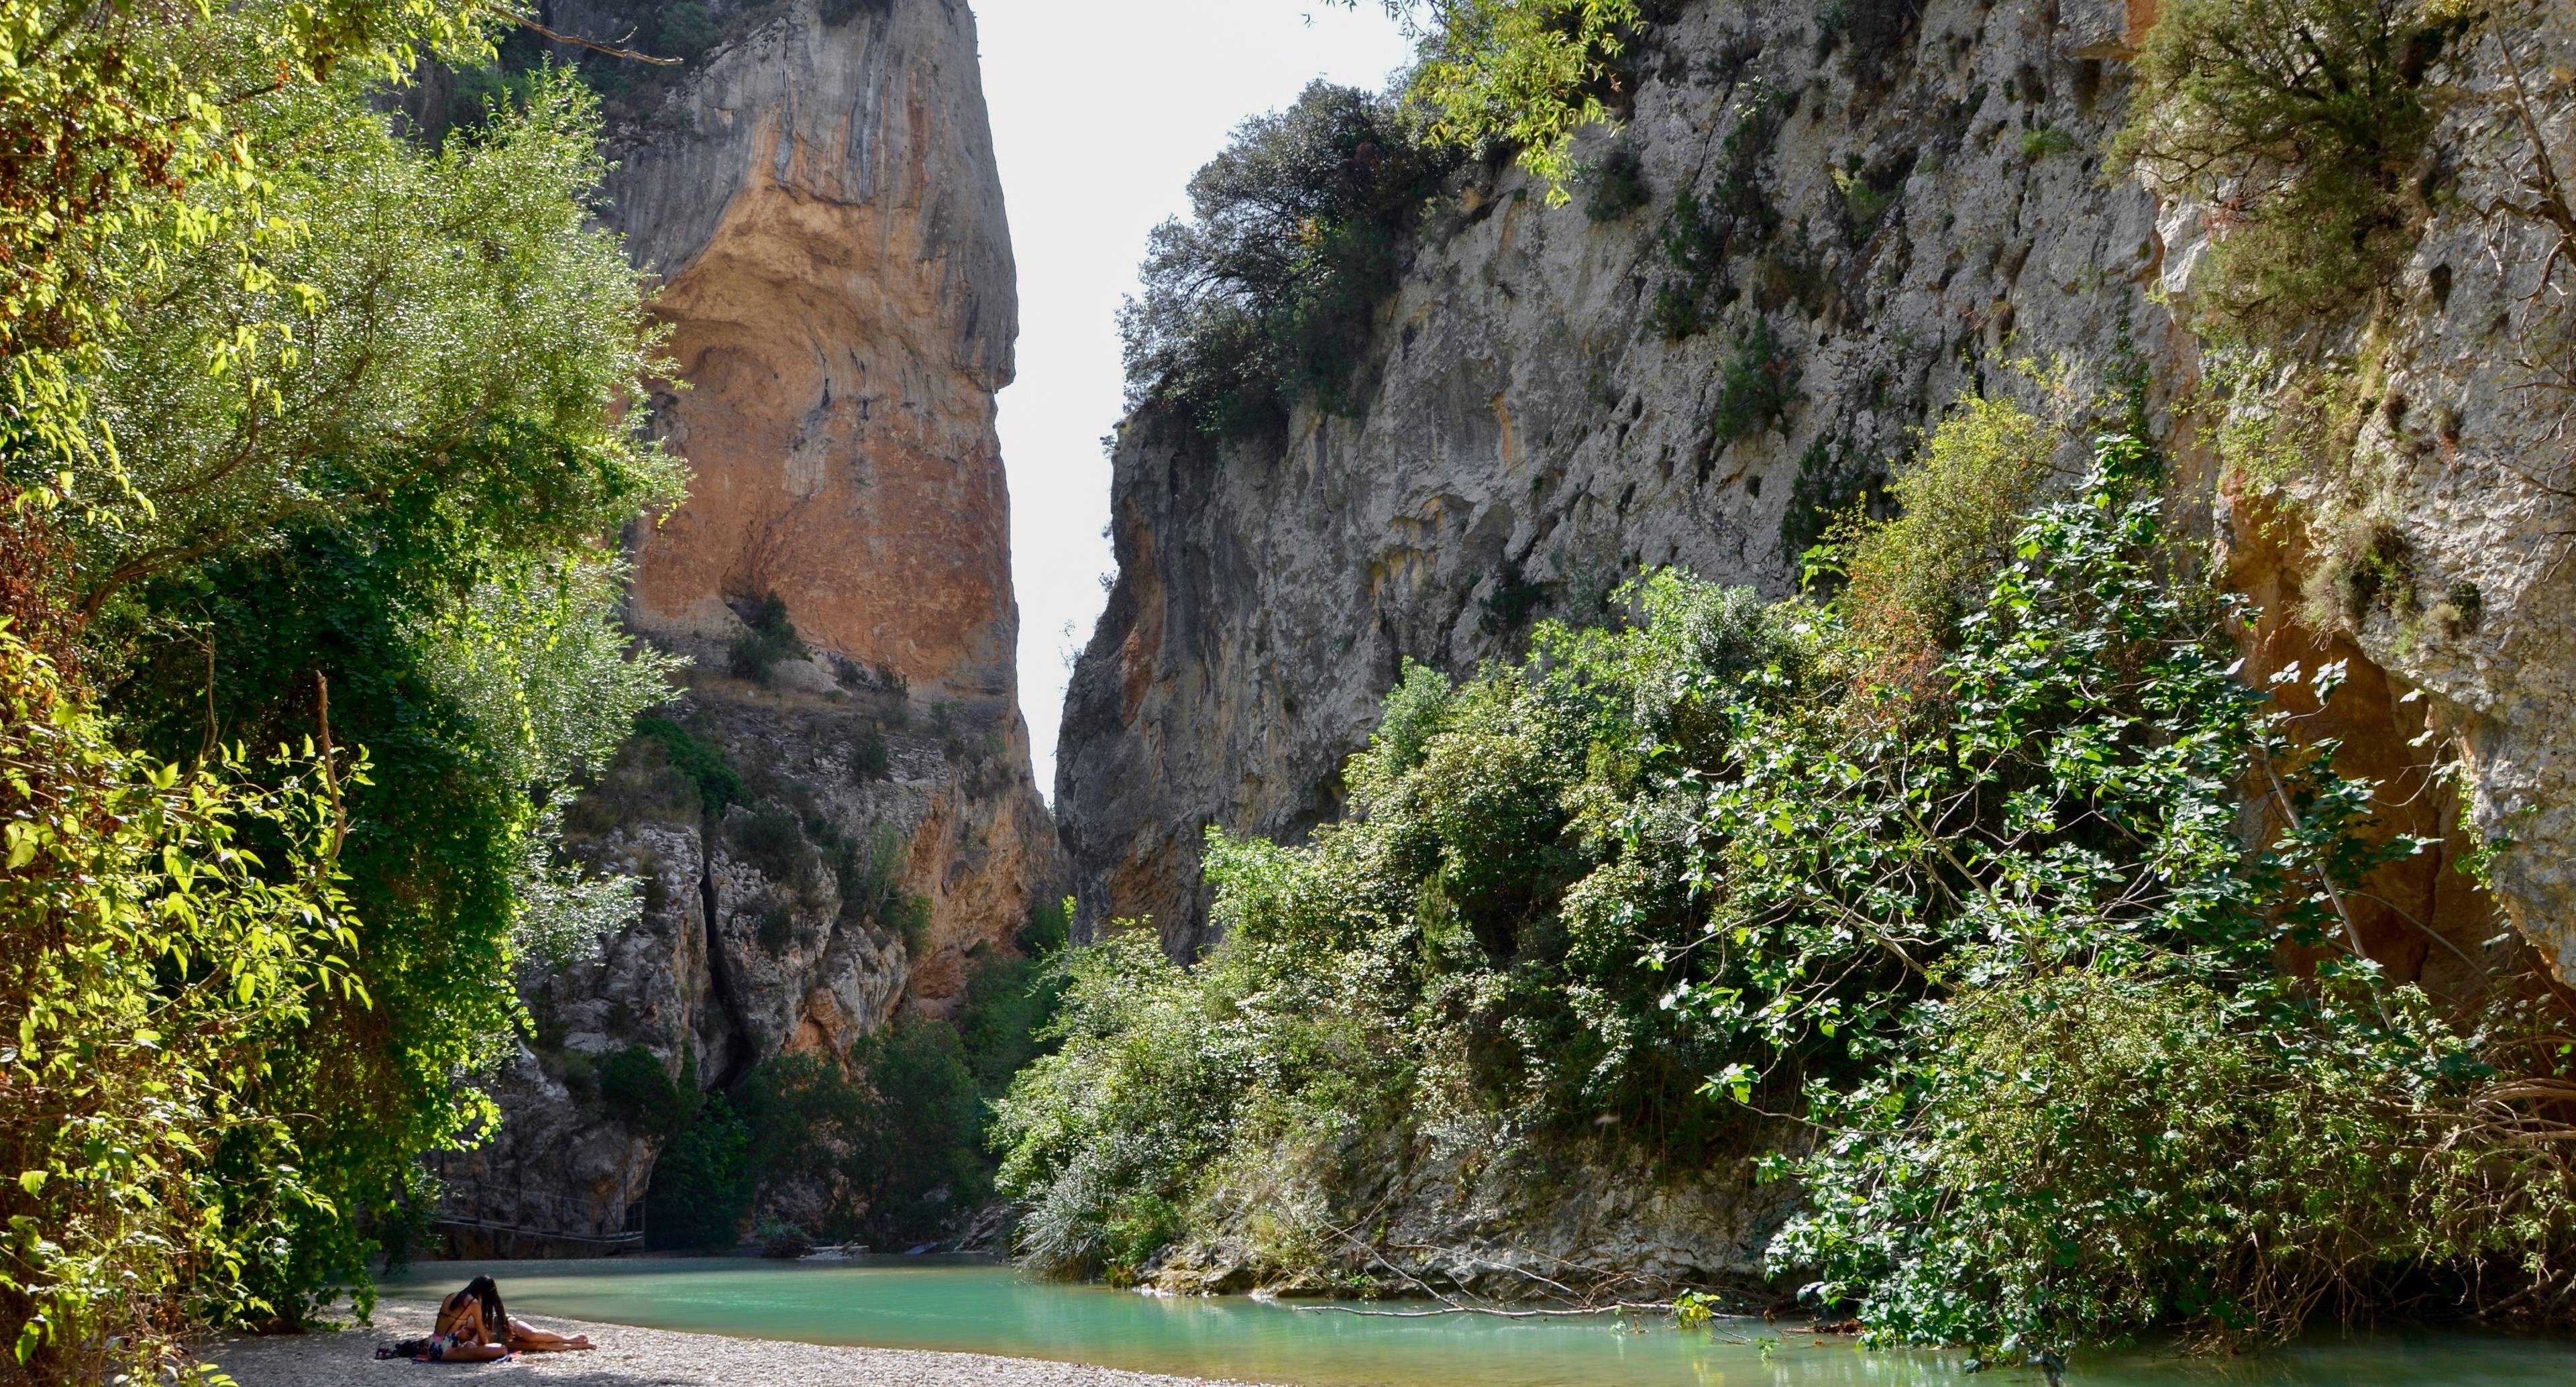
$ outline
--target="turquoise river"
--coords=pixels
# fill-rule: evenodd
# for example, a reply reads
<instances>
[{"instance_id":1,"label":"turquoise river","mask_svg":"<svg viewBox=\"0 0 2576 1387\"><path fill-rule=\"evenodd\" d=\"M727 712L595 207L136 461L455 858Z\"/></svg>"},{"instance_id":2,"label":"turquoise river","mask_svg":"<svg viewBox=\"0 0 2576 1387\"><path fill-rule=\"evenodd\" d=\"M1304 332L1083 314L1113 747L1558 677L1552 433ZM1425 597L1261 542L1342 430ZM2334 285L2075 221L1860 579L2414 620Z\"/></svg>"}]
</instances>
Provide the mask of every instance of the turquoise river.
<instances>
[{"instance_id":1,"label":"turquoise river","mask_svg":"<svg viewBox=\"0 0 2576 1387\"><path fill-rule=\"evenodd\" d=\"M1577 1387L1806 1387L1810 1384L2039 1383L2037 1370L2017 1369L1966 1379L1961 1355L1866 1350L1844 1339L1781 1332L1754 1320L1679 1331L1660 1319L1381 1318L1234 1298L1171 1298L1023 1279L1006 1267L948 1259L883 1257L808 1263L699 1259L414 1264L382 1283L389 1297L443 1294L479 1271L496 1276L514 1312L670 1329L836 1344L976 1352L1308 1387ZM2323 1336L2282 1351L2223 1363L2148 1352L2076 1360L2068 1384L2175 1387L2203 1383L2404 1387L2576 1387L2576 1342L2478 1334L2386 1332L2358 1337Z\"/></svg>"}]
</instances>

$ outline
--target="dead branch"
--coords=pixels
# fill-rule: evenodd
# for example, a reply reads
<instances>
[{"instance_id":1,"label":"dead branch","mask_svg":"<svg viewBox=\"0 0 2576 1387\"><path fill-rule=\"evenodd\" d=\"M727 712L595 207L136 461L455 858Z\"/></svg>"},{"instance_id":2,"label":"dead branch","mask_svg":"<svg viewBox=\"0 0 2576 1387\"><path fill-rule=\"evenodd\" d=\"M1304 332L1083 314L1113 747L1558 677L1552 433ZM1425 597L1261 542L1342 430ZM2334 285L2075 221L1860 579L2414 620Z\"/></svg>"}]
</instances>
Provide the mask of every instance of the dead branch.
<instances>
[{"instance_id":1,"label":"dead branch","mask_svg":"<svg viewBox=\"0 0 2576 1387\"><path fill-rule=\"evenodd\" d=\"M638 51L552 30L531 17L511 13L510 18L519 25L550 41L584 49L624 60L636 61L657 66L673 67L682 65L684 59L655 56Z\"/></svg>"}]
</instances>

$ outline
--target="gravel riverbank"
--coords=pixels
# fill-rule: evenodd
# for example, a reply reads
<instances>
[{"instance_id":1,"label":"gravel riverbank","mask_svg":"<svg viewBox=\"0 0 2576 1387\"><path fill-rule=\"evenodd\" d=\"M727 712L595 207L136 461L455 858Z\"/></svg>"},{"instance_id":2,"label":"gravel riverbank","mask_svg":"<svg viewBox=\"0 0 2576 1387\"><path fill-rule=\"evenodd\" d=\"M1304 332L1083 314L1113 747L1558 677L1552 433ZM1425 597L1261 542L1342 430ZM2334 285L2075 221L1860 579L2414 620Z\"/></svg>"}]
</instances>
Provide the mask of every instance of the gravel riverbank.
<instances>
[{"instance_id":1,"label":"gravel riverbank","mask_svg":"<svg viewBox=\"0 0 2576 1387\"><path fill-rule=\"evenodd\" d=\"M418 1364L372 1357L379 1343L427 1334L434 1306L427 1302L387 1301L378 1306L373 1327L330 1333L228 1339L209 1346L209 1357L245 1387L435 1387L451 1378L497 1387L540 1380L559 1387L928 1387L1249 1387L1207 1379L1188 1379L1045 1361L926 1351L828 1346L636 1328L535 1316L522 1317L540 1328L566 1334L587 1334L600 1348L589 1352L521 1356L505 1363L478 1365Z\"/></svg>"}]
</instances>

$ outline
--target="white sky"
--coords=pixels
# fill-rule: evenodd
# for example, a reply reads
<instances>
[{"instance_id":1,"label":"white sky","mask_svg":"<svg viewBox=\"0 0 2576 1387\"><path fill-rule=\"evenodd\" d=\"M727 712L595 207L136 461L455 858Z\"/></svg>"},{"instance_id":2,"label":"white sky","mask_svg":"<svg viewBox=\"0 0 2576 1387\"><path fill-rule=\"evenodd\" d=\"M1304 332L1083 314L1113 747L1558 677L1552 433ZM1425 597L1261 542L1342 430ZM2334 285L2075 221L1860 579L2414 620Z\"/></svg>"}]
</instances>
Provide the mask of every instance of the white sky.
<instances>
[{"instance_id":1,"label":"white sky","mask_svg":"<svg viewBox=\"0 0 2576 1387\"><path fill-rule=\"evenodd\" d=\"M1053 797L1055 746L1070 660L1090 636L1114 561L1101 532L1108 519L1109 464L1099 442L1121 414L1122 380L1115 317L1153 225L1186 209L1185 183L1244 117L1283 106L1316 77L1376 88L1408 57L1395 25L1372 0L1350 10L1316 0L975 0L986 92L1017 263L1020 315L1016 381L999 396L999 431L1011 495L1013 567L1021 618L1020 695L1030 726L1039 787Z\"/></svg>"}]
</instances>

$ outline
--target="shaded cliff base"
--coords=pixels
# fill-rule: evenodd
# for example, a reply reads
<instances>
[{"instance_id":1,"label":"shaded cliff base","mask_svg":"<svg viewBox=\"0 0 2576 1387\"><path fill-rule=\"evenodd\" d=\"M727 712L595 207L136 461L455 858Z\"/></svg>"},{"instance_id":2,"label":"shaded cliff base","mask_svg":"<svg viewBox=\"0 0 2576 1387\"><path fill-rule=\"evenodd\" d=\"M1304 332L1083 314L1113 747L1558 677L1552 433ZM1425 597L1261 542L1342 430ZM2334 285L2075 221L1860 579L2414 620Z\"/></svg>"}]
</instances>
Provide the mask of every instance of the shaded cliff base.
<instances>
[{"instance_id":1,"label":"shaded cliff base","mask_svg":"<svg viewBox=\"0 0 2576 1387\"><path fill-rule=\"evenodd\" d=\"M1052 839L1011 741L1018 720L1007 703L915 699L898 677L801 652L772 659L755 649L701 655L701 671L681 698L639 721L639 732L566 812L567 840L589 868L642 879L642 919L589 959L558 969L535 962L520 983L535 1025L496 1085L506 1119L487 1147L444 1160L452 1246L586 1255L623 1246L731 1246L768 1223L820 1242L859 1236L908 1243L946 1234L980 1208L990 1169L980 1150L981 1104L1024 1059L1044 1002L1032 993L1039 956L1062 941L1061 907L1041 896Z\"/></svg>"}]
</instances>

